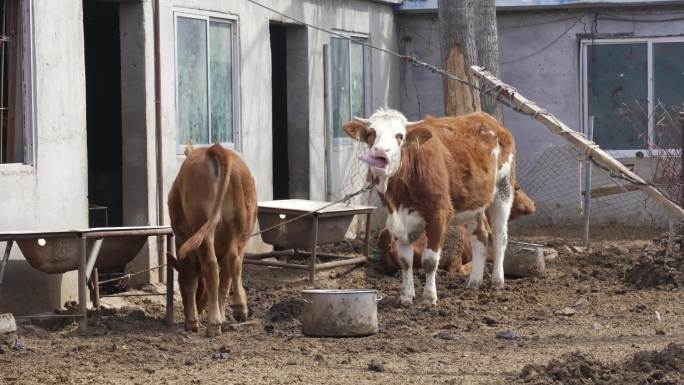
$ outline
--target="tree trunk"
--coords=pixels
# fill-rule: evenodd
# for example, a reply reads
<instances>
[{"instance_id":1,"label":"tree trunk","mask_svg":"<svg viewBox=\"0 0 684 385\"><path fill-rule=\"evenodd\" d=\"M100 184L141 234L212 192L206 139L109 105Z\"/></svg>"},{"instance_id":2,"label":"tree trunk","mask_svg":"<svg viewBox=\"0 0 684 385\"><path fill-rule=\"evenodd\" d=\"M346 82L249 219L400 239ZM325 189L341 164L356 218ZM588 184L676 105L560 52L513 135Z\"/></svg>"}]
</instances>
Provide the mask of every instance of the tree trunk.
<instances>
[{"instance_id":1,"label":"tree trunk","mask_svg":"<svg viewBox=\"0 0 684 385\"><path fill-rule=\"evenodd\" d=\"M478 62L474 25L474 6L475 0L438 0L438 12L441 30L442 44L442 63L447 72L477 85L477 79L470 74L468 68ZM456 116L480 110L480 99L478 91L466 85L445 78L444 93L446 115Z\"/></svg>"},{"instance_id":2,"label":"tree trunk","mask_svg":"<svg viewBox=\"0 0 684 385\"><path fill-rule=\"evenodd\" d=\"M476 8L473 12L477 15L476 30L476 42L479 65L483 67L497 77L500 77L499 72L499 63L498 40L495 0L480 0L476 2ZM502 120L502 107L493 96L481 94L480 98L482 110L490 114L500 121Z\"/></svg>"}]
</instances>

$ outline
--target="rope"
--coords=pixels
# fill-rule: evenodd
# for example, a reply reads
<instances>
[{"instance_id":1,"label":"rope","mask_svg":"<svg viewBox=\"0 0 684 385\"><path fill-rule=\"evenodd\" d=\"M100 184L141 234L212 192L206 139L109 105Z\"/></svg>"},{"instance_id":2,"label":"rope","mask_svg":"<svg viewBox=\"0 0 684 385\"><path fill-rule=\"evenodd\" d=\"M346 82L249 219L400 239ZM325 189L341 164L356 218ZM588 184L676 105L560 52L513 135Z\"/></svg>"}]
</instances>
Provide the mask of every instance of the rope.
<instances>
[{"instance_id":1,"label":"rope","mask_svg":"<svg viewBox=\"0 0 684 385\"><path fill-rule=\"evenodd\" d=\"M151 268L131 273L126 274L121 277L118 278L114 278L98 282L98 285L101 285L112 282L117 282L122 280L132 278L130 277L138 275L140 274L158 269L166 266L168 264L163 264Z\"/></svg>"}]
</instances>

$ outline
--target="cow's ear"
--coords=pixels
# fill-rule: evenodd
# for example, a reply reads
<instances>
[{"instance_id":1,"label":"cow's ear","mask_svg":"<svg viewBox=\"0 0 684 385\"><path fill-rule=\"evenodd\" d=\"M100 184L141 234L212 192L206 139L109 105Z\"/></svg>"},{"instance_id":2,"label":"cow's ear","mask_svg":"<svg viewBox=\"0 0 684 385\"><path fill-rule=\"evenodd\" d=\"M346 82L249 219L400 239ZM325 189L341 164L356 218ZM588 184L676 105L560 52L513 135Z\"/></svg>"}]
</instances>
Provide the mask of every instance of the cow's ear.
<instances>
[{"instance_id":1,"label":"cow's ear","mask_svg":"<svg viewBox=\"0 0 684 385\"><path fill-rule=\"evenodd\" d=\"M432 133L427 129L423 127L416 127L408 130L404 143L407 145L411 144L415 144L420 145L426 142L432 138Z\"/></svg>"},{"instance_id":2,"label":"cow's ear","mask_svg":"<svg viewBox=\"0 0 684 385\"><path fill-rule=\"evenodd\" d=\"M343 129L346 134L352 138L356 140L365 142L367 138L368 134L368 130L366 128L365 124L356 120L353 120L348 122L343 125Z\"/></svg>"}]
</instances>

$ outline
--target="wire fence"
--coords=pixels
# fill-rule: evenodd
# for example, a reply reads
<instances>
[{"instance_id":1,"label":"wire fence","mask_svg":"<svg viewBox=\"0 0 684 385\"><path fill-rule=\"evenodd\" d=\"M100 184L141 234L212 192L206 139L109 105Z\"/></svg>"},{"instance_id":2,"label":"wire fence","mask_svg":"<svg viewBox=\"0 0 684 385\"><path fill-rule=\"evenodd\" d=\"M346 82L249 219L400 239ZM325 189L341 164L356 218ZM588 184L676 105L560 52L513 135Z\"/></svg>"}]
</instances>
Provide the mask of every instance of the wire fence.
<instances>
[{"instance_id":1,"label":"wire fence","mask_svg":"<svg viewBox=\"0 0 684 385\"><path fill-rule=\"evenodd\" d=\"M517 178L524 191L535 201L537 212L530 216L521 218L510 224L513 235L528 237L550 237L582 239L587 228L588 241L623 239L649 239L667 230L672 222L676 220L675 216L638 189L637 185L626 182L620 176L598 167L591 167L582 152L569 145L551 145L533 152L537 155L517 161ZM620 158L621 162L649 183L657 187L662 193L675 202L680 202L682 198L682 159L680 125L676 117L681 106L668 107L656 102L651 112L644 105L636 103L623 104L623 119L634 133L634 137L641 141L633 156ZM592 176L587 179L588 171Z\"/></svg>"}]
</instances>

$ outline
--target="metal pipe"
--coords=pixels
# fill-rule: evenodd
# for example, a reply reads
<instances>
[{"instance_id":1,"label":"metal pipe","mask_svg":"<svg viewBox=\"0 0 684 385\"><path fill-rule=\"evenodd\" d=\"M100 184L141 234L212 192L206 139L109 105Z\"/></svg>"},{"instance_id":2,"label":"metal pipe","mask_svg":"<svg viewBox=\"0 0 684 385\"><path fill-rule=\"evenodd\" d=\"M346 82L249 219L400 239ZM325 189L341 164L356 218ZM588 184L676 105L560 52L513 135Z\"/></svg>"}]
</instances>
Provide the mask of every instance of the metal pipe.
<instances>
[{"instance_id":1,"label":"metal pipe","mask_svg":"<svg viewBox=\"0 0 684 385\"><path fill-rule=\"evenodd\" d=\"M86 333L87 329L87 305L86 294L87 287L86 262L86 238L81 236L79 246L78 280L78 288L79 308L80 312L79 329L81 333Z\"/></svg>"},{"instance_id":2,"label":"metal pipe","mask_svg":"<svg viewBox=\"0 0 684 385\"><path fill-rule=\"evenodd\" d=\"M282 262L274 261L251 260L249 261L244 261L245 264L259 265L275 267L289 268L303 270L310 270L310 266L299 264L291 264Z\"/></svg>"},{"instance_id":3,"label":"metal pipe","mask_svg":"<svg viewBox=\"0 0 684 385\"><path fill-rule=\"evenodd\" d=\"M309 278L312 283L315 280L316 264L316 251L318 238L319 218L317 214L314 214L313 219L313 234L312 247L310 259L310 271Z\"/></svg>"},{"instance_id":4,"label":"metal pipe","mask_svg":"<svg viewBox=\"0 0 684 385\"><path fill-rule=\"evenodd\" d=\"M590 159L585 160L585 181L583 211L584 216L583 235L584 246L589 247L590 214L591 196L591 185L592 167L592 163ZM593 142L594 119L593 115L589 117L589 125L587 135L587 139Z\"/></svg>"},{"instance_id":5,"label":"metal pipe","mask_svg":"<svg viewBox=\"0 0 684 385\"><path fill-rule=\"evenodd\" d=\"M365 257L358 257L350 259L335 261L323 263L317 265L317 270L325 270L343 266L360 264L368 262L368 258L364 256Z\"/></svg>"},{"instance_id":6,"label":"metal pipe","mask_svg":"<svg viewBox=\"0 0 684 385\"><path fill-rule=\"evenodd\" d=\"M96 262L103 242L103 238L98 238L100 239L96 239L88 256L86 266L86 277L90 277Z\"/></svg>"},{"instance_id":7,"label":"metal pipe","mask_svg":"<svg viewBox=\"0 0 684 385\"><path fill-rule=\"evenodd\" d=\"M13 245L13 241L11 240L7 242L5 249L3 258L2 263L0 266L0 285L2 284L4 275L5 268L8 261L11 249Z\"/></svg>"},{"instance_id":8,"label":"metal pipe","mask_svg":"<svg viewBox=\"0 0 684 385\"><path fill-rule=\"evenodd\" d=\"M166 321L167 325L172 326L174 321L174 280L174 269L169 262L166 267ZM175 236L172 234L166 237L166 240L168 251L173 259L175 260L176 255Z\"/></svg>"},{"instance_id":9,"label":"metal pipe","mask_svg":"<svg viewBox=\"0 0 684 385\"><path fill-rule=\"evenodd\" d=\"M162 165L163 153L162 107L161 78L161 63L160 32L160 0L154 0L154 56L155 90L155 130L156 148L157 206L157 224L161 227L164 223L164 198L163 169ZM166 260L163 237L157 237L158 265L166 264ZM164 269L158 270L158 277L160 282L164 282Z\"/></svg>"}]
</instances>

